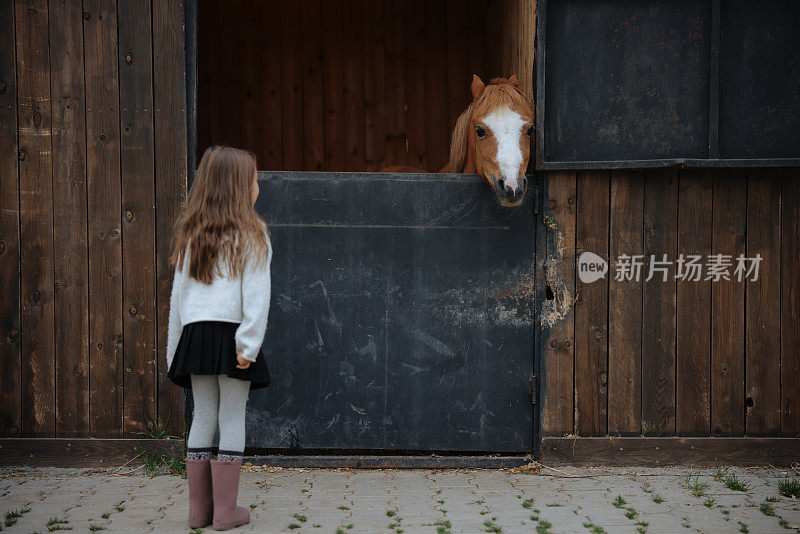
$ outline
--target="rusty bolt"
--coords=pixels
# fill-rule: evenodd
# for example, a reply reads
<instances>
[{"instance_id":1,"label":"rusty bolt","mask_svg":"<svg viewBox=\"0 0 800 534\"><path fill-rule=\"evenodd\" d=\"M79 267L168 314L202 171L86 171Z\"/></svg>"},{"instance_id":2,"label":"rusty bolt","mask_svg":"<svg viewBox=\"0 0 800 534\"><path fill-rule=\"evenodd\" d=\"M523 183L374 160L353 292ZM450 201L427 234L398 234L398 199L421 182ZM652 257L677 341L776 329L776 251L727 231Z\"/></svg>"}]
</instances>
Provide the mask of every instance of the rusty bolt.
<instances>
[{"instance_id":1,"label":"rusty bolt","mask_svg":"<svg viewBox=\"0 0 800 534\"><path fill-rule=\"evenodd\" d=\"M130 374L132 371L130 367L126 368L126 373Z\"/></svg>"},{"instance_id":2,"label":"rusty bolt","mask_svg":"<svg viewBox=\"0 0 800 534\"><path fill-rule=\"evenodd\" d=\"M17 426L12 426L11 428L10 426L10 431L11 435L17 435L19 431L19 430Z\"/></svg>"},{"instance_id":3,"label":"rusty bolt","mask_svg":"<svg viewBox=\"0 0 800 534\"><path fill-rule=\"evenodd\" d=\"M102 341L101 341L97 343L97 347L100 351L101 350L103 349L103 345Z\"/></svg>"},{"instance_id":4,"label":"rusty bolt","mask_svg":"<svg viewBox=\"0 0 800 534\"><path fill-rule=\"evenodd\" d=\"M594 335L595 338L598 339L598 340L602 338L602 333L600 331L596 331Z\"/></svg>"},{"instance_id":5,"label":"rusty bolt","mask_svg":"<svg viewBox=\"0 0 800 534\"><path fill-rule=\"evenodd\" d=\"M102 134L99 137L99 139L101 142L105 142L107 140L107 136L106 134Z\"/></svg>"},{"instance_id":6,"label":"rusty bolt","mask_svg":"<svg viewBox=\"0 0 800 534\"><path fill-rule=\"evenodd\" d=\"M24 150L20 150L18 154L18 158L20 161L24 161L26 158L26 153Z\"/></svg>"},{"instance_id":7,"label":"rusty bolt","mask_svg":"<svg viewBox=\"0 0 800 534\"><path fill-rule=\"evenodd\" d=\"M573 196L569 196L568 199L568 204L570 205L574 204L574 198Z\"/></svg>"},{"instance_id":8,"label":"rusty bolt","mask_svg":"<svg viewBox=\"0 0 800 534\"><path fill-rule=\"evenodd\" d=\"M564 346L567 348L569 348L571 345L570 340L569 342L568 340L564 342Z\"/></svg>"},{"instance_id":9,"label":"rusty bolt","mask_svg":"<svg viewBox=\"0 0 800 534\"><path fill-rule=\"evenodd\" d=\"M10 342L14 342L17 340L19 333L20 332L16 329L11 329L9 332L9 340Z\"/></svg>"},{"instance_id":10,"label":"rusty bolt","mask_svg":"<svg viewBox=\"0 0 800 534\"><path fill-rule=\"evenodd\" d=\"M132 62L132 55L131 53L127 53L125 56L125 59L126 63L131 64Z\"/></svg>"},{"instance_id":11,"label":"rusty bolt","mask_svg":"<svg viewBox=\"0 0 800 534\"><path fill-rule=\"evenodd\" d=\"M134 216L132 211L130 210L126 210L125 215L125 219L129 222L133 220Z\"/></svg>"},{"instance_id":12,"label":"rusty bolt","mask_svg":"<svg viewBox=\"0 0 800 534\"><path fill-rule=\"evenodd\" d=\"M556 348L558 346L558 342L555 340L554 340L550 342L550 346L553 348Z\"/></svg>"},{"instance_id":13,"label":"rusty bolt","mask_svg":"<svg viewBox=\"0 0 800 534\"><path fill-rule=\"evenodd\" d=\"M555 210L558 206L558 201L557 203L556 199L549 199L549 207L551 210Z\"/></svg>"},{"instance_id":14,"label":"rusty bolt","mask_svg":"<svg viewBox=\"0 0 800 534\"><path fill-rule=\"evenodd\" d=\"M4 254L6 247L6 246L5 242L0 242L0 255Z\"/></svg>"},{"instance_id":15,"label":"rusty bolt","mask_svg":"<svg viewBox=\"0 0 800 534\"><path fill-rule=\"evenodd\" d=\"M89 20L90 18L90 14L88 12L84 12L83 11L82 16L84 20Z\"/></svg>"},{"instance_id":16,"label":"rusty bolt","mask_svg":"<svg viewBox=\"0 0 800 534\"><path fill-rule=\"evenodd\" d=\"M600 376L600 380L601 384L605 385L607 381L607 374L605 373L601 373Z\"/></svg>"},{"instance_id":17,"label":"rusty bolt","mask_svg":"<svg viewBox=\"0 0 800 534\"><path fill-rule=\"evenodd\" d=\"M5 94L7 87L7 85L5 81L4 80L0 80L0 94Z\"/></svg>"},{"instance_id":18,"label":"rusty bolt","mask_svg":"<svg viewBox=\"0 0 800 534\"><path fill-rule=\"evenodd\" d=\"M33 115L33 122L36 127L40 126L42 121L42 115L40 112L36 111Z\"/></svg>"},{"instance_id":19,"label":"rusty bolt","mask_svg":"<svg viewBox=\"0 0 800 534\"><path fill-rule=\"evenodd\" d=\"M33 302L38 303L41 299L41 293L38 289L33 291L32 298Z\"/></svg>"},{"instance_id":20,"label":"rusty bolt","mask_svg":"<svg viewBox=\"0 0 800 534\"><path fill-rule=\"evenodd\" d=\"M136 315L138 311L136 306L135 305L131 305L129 308L129 314L132 316L136 316Z\"/></svg>"}]
</instances>

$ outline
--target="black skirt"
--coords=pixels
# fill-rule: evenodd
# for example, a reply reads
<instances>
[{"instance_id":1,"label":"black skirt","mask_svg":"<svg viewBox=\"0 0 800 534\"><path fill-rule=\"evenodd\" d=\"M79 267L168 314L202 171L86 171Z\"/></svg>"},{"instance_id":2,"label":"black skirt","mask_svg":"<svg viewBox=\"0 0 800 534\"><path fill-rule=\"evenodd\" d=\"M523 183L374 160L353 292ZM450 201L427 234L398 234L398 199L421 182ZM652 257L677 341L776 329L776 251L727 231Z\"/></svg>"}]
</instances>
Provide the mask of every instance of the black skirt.
<instances>
[{"instance_id":1,"label":"black skirt","mask_svg":"<svg viewBox=\"0 0 800 534\"><path fill-rule=\"evenodd\" d=\"M225 375L234 378L251 381L251 390L268 386L271 380L264 353L260 350L255 362L246 369L237 369L235 333L239 323L216 321L200 321L184 325L173 360L167 374L173 383L185 388L191 388L191 374L206 375Z\"/></svg>"}]
</instances>

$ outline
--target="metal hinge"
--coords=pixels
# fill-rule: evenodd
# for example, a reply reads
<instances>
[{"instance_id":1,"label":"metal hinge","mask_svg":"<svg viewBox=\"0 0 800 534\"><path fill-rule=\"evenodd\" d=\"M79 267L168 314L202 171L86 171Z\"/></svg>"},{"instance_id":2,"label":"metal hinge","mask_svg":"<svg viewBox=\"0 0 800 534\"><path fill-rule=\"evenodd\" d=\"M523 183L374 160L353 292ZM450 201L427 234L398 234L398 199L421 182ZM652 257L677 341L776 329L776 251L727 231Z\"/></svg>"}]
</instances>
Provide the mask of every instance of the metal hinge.
<instances>
[{"instance_id":1,"label":"metal hinge","mask_svg":"<svg viewBox=\"0 0 800 534\"><path fill-rule=\"evenodd\" d=\"M534 373L529 377L528 384L528 391L531 397L532 404L536 405L538 402L538 382L537 377Z\"/></svg>"}]
</instances>

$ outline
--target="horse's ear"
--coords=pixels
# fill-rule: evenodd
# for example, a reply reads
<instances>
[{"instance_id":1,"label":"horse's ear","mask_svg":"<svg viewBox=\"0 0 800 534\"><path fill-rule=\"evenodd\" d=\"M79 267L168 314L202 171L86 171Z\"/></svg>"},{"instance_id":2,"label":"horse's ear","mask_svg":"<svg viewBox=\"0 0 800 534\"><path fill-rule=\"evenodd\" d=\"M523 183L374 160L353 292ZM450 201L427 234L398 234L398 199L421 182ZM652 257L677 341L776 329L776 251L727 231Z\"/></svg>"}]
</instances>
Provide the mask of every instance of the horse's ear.
<instances>
[{"instance_id":1,"label":"horse's ear","mask_svg":"<svg viewBox=\"0 0 800 534\"><path fill-rule=\"evenodd\" d=\"M474 99L476 99L483 93L485 89L485 85L481 78L475 74L473 74L473 78L471 84L471 91Z\"/></svg>"},{"instance_id":2,"label":"horse's ear","mask_svg":"<svg viewBox=\"0 0 800 534\"><path fill-rule=\"evenodd\" d=\"M517 74L513 74L509 77L508 81L513 85L518 88L521 88L521 83L518 79L516 75Z\"/></svg>"}]
</instances>

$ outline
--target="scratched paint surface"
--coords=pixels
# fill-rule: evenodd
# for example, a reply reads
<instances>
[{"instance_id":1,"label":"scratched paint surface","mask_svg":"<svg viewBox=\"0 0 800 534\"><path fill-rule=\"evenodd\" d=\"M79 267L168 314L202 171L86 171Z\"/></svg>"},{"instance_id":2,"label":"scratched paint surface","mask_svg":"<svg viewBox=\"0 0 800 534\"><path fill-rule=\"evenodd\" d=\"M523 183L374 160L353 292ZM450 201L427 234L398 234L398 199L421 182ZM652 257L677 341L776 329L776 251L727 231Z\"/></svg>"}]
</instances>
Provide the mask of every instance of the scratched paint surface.
<instances>
[{"instance_id":1,"label":"scratched paint surface","mask_svg":"<svg viewBox=\"0 0 800 534\"><path fill-rule=\"evenodd\" d=\"M408 174L261 173L257 209L270 226L274 249L272 268L272 304L264 347L274 383L268 388L251 392L247 418L248 446L308 448L522 452L532 450L532 406L526 383L533 370L534 330L535 229L532 197L519 209L502 208L492 197L487 185L475 176Z\"/></svg>"}]
</instances>

